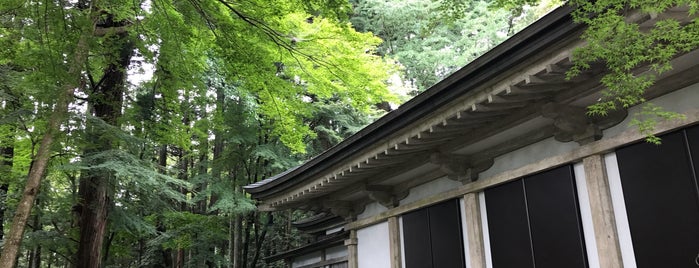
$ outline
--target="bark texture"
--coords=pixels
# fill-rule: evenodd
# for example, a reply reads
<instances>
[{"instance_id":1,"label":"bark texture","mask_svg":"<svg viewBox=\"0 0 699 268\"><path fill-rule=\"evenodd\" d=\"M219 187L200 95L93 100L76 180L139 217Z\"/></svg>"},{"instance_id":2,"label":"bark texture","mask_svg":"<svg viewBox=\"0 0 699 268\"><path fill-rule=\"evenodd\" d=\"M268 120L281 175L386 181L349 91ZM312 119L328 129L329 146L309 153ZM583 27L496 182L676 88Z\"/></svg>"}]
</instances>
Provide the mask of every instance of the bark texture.
<instances>
[{"instance_id":1,"label":"bark texture","mask_svg":"<svg viewBox=\"0 0 699 268\"><path fill-rule=\"evenodd\" d=\"M31 209L34 203L40 187L42 177L43 177L50 158L51 146L60 131L60 126L66 117L68 110L68 106L72 99L75 90L80 84L80 71L86 61L88 53L88 46L87 37L92 32L86 31L79 38L74 52L73 61L70 65L68 72L72 79L71 81L65 84L57 97L57 101L48 122L46 131L42 139L30 169L26 184L22 193L22 197L18 205L12 222L12 226L6 238L0 259L0 268L13 268L15 265L19 248L21 244L25 227L30 215Z\"/></svg>"},{"instance_id":2,"label":"bark texture","mask_svg":"<svg viewBox=\"0 0 699 268\"><path fill-rule=\"evenodd\" d=\"M79 186L80 228L80 240L76 257L76 268L101 268L103 243L107 224L108 212L112 202L111 198L110 183L113 175L109 171L99 170L89 170L81 175ZM128 34L124 32L110 37L105 41L110 43L118 49L114 53L114 60L105 68L101 80L93 87L88 100L91 107L93 116L100 119L105 123L112 126L118 126L122 108L126 71L133 53L133 46L129 39ZM114 148L113 141L103 135L96 125L88 120L87 131L88 148L83 151L87 155L110 150ZM120 22L112 22L109 17L101 27L119 27L124 25Z\"/></svg>"}]
</instances>

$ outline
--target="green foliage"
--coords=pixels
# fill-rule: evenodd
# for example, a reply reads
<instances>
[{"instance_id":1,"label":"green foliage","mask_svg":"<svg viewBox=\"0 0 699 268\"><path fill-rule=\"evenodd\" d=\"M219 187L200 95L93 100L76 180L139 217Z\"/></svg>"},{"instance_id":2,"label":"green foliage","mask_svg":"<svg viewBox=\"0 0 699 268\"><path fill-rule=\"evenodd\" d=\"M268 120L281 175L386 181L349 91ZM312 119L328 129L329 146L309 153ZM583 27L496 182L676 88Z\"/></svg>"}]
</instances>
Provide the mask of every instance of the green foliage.
<instances>
[{"instance_id":1,"label":"green foliage","mask_svg":"<svg viewBox=\"0 0 699 268\"><path fill-rule=\"evenodd\" d=\"M377 51L379 54L393 58L403 67L402 80L415 89L420 92L430 87L484 53L536 19L541 11L537 9L531 9L524 15L520 12L515 14L502 10L491 10L488 1L447 1L417 0L401 1L353 0L355 13L351 20L354 26L360 31L371 32L381 37L384 41Z\"/></svg>"},{"instance_id":2,"label":"green foliage","mask_svg":"<svg viewBox=\"0 0 699 268\"><path fill-rule=\"evenodd\" d=\"M688 52L699 47L699 20L695 19L684 25L675 19L670 18L657 21L650 29L642 29L638 22L626 19L631 13L638 12L640 16L664 12L674 6L689 6L688 16L695 14L699 5L696 1L631 1L610 0L606 1L572 1L571 4L577 7L573 15L576 21L588 25L582 37L586 41L586 45L574 51L574 68L568 73L568 77L577 75L582 69L589 68L591 63L604 62L609 72L600 80L606 88L600 101L589 107L589 113L595 115L605 115L610 111L617 109L627 109L638 104L646 102L644 95L647 89L653 85L657 76L672 69L670 61L678 54ZM681 118L679 114L668 112L655 105L646 105L631 123L646 135L649 142L658 143L659 139L652 134L657 118L670 119Z\"/></svg>"},{"instance_id":3,"label":"green foliage","mask_svg":"<svg viewBox=\"0 0 699 268\"><path fill-rule=\"evenodd\" d=\"M639 18L665 12L674 7L688 7L687 17L696 15L699 8L699 2L692 0L665 0L661 1L639 0L612 0L597 1L575 0L566 3L575 7L573 19L588 26L581 38L587 43L574 51L574 66L568 73L569 78L578 75L580 71L589 68L591 64L602 63L606 65L608 72L601 81L606 88L602 93L602 99L587 108L590 115L605 115L615 109L626 109L645 102L644 94L656 81L657 76L672 69L670 61L679 54L688 52L699 47L699 19L693 18L690 23L682 24L676 19L668 18L659 20L653 25L643 29L637 21L630 20L630 15ZM656 119L673 119L681 116L668 112L657 106L650 106L642 109L632 123L643 133L647 135L648 141L658 141L652 134ZM508 10L513 15L519 14L529 6L536 4L550 5L555 2L544 3L540 0L495 0L488 3L491 8ZM474 1L443 0L439 4L449 17L458 18Z\"/></svg>"},{"instance_id":4,"label":"green foliage","mask_svg":"<svg viewBox=\"0 0 699 268\"><path fill-rule=\"evenodd\" d=\"M296 218L283 218L274 224L268 214L251 213L255 204L240 190L240 186L255 182L297 164L306 156L326 149L367 123L378 114L374 104L399 101L387 90L387 79L397 71L394 64L375 53L381 40L371 34L356 32L348 22L350 5L343 0L280 1L273 4L258 0L237 2L227 1L28 1L11 0L0 3L0 101L18 104L0 111L0 146L13 145L15 149L13 176L3 176L3 182L11 183L6 204L13 206L22 188L21 178L27 174L38 139L45 130L46 120L59 90L80 81L70 108L70 118L60 126L64 135L59 137L53 149L54 153L36 210L36 223L28 233L23 252L41 249L43 260L54 266L68 266L78 248L80 207L79 180L89 174L108 182L110 200L104 256L104 267L150 267L167 262L163 256L181 253L192 267L208 264L226 265L231 222L240 219L242 235L252 238L244 245L249 255L246 266L259 266L262 256L288 248L288 243L263 245L266 230L270 237L285 236L289 242L295 239L285 227ZM115 89L124 98L114 97L115 113L96 118L96 104L110 99L102 90L103 83L121 70L127 70L129 83ZM68 71L81 51L88 55L85 63L72 76ZM133 53L128 64L119 63L124 53ZM81 36L87 38L84 46L77 46Z\"/></svg>"},{"instance_id":5,"label":"green foliage","mask_svg":"<svg viewBox=\"0 0 699 268\"><path fill-rule=\"evenodd\" d=\"M113 174L115 180L127 186L137 192L156 192L163 198L168 198L174 201L182 202L186 201L184 197L178 190L179 187L189 188L189 183L171 177L161 173L149 162L141 160L132 155L121 150L109 150L107 151L101 151L90 155L86 155L82 157L81 161L64 165L62 169L69 170L78 170L82 171L89 170Z\"/></svg>"},{"instance_id":6,"label":"green foliage","mask_svg":"<svg viewBox=\"0 0 699 268\"><path fill-rule=\"evenodd\" d=\"M230 189L218 189L210 193L219 197L218 201L209 207L207 212L213 212L218 211L225 214L232 215L244 215L255 210L256 207L252 201L241 193Z\"/></svg>"},{"instance_id":7,"label":"green foliage","mask_svg":"<svg viewBox=\"0 0 699 268\"><path fill-rule=\"evenodd\" d=\"M169 231L163 235L166 240L153 240L163 247L173 249L188 248L193 246L197 243L205 243L208 241L225 240L228 234L224 229L219 227L226 225L225 218L219 217L214 217L186 212L169 212L163 214L163 220L164 224Z\"/></svg>"},{"instance_id":8,"label":"green foliage","mask_svg":"<svg viewBox=\"0 0 699 268\"><path fill-rule=\"evenodd\" d=\"M661 139L653 134L659 119L660 120L677 120L684 119L686 115L665 111L663 108L652 103L644 103L640 112L630 121L630 125L637 127L641 134L646 136L646 141L657 145L661 144Z\"/></svg>"}]
</instances>

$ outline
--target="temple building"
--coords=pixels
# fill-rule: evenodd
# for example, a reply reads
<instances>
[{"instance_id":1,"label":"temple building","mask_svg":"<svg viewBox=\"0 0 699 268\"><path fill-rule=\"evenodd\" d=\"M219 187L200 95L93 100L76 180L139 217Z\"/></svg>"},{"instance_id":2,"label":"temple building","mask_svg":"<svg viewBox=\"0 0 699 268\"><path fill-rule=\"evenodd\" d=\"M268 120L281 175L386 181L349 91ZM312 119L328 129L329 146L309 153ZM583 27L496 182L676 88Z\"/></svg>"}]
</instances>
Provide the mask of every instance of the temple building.
<instances>
[{"instance_id":1,"label":"temple building","mask_svg":"<svg viewBox=\"0 0 699 268\"><path fill-rule=\"evenodd\" d=\"M585 26L572 22L570 6L562 6L455 73L339 144L301 165L244 188L258 203L258 209L265 211L296 209L317 212L314 216L293 225L317 238L308 245L272 256L270 260L286 259L290 267L409 268L496 267L538 268L613 267L699 267L699 50L677 55L672 61L673 69L658 76L657 82L647 91L646 99L668 110L684 114L686 118L660 122L654 130L662 140L661 146L647 143L637 127L628 125L642 107L617 111L602 117L588 116L585 108L600 99L603 88L599 79L607 73L604 63L594 64L571 79L566 79L566 73L572 66L572 50L584 44L580 37ZM692 20L684 8L674 8L663 14L628 17L644 28L664 18L673 17L685 23Z\"/></svg>"}]
</instances>

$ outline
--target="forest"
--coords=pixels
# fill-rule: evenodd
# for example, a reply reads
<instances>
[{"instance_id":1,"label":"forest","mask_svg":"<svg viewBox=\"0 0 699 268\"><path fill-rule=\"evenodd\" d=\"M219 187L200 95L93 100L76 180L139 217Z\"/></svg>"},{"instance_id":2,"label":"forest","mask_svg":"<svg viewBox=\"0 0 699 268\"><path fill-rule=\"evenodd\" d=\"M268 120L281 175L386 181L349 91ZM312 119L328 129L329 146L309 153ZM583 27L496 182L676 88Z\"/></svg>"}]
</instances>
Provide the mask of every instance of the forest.
<instances>
[{"instance_id":1,"label":"forest","mask_svg":"<svg viewBox=\"0 0 699 268\"><path fill-rule=\"evenodd\" d=\"M263 258L298 246L307 239L291 227L291 223L306 216L304 211L260 212L240 187L268 178L320 153L441 80L562 3L555 1L509 0L404 0L286 0L282 1L242 0L0 0L0 240L2 244L0 267L232 267L285 267L283 263L266 263ZM662 24L651 34L625 28L618 12L629 6L651 12L677 5L690 5L692 15L699 5L694 1L597 1L593 4L578 0L578 21L591 25L585 37L590 45L578 53L577 69L603 59L614 72L607 78L608 94L589 112L603 114L610 110L642 102L643 88L652 85L652 77L634 77L628 70L650 62L660 73L674 54L699 46L699 22L688 25ZM648 111L654 116L677 117L652 106ZM629 42L641 43L631 49L619 49ZM639 127L652 128L652 122L639 121Z\"/></svg>"}]
</instances>

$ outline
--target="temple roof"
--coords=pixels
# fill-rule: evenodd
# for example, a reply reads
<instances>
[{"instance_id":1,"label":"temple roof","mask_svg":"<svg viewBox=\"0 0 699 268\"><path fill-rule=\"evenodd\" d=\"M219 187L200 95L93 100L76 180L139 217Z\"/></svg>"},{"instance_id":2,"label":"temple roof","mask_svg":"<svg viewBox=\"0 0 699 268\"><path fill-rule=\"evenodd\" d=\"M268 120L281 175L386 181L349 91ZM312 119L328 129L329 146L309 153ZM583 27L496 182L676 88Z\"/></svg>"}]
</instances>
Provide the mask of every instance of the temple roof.
<instances>
[{"instance_id":1,"label":"temple roof","mask_svg":"<svg viewBox=\"0 0 699 268\"><path fill-rule=\"evenodd\" d=\"M509 68L520 61L523 55L544 49L557 41L563 36L581 28L581 26L573 23L570 14L572 9L568 6L564 6L557 9L467 65L463 68L433 86L345 140L301 165L294 167L267 179L245 186L244 189L256 199L263 199L268 196L296 185L328 169L338 162L349 158L363 149L378 142L411 123L415 120L438 109L455 98L469 91Z\"/></svg>"},{"instance_id":2,"label":"temple roof","mask_svg":"<svg viewBox=\"0 0 699 268\"><path fill-rule=\"evenodd\" d=\"M603 86L599 80L608 72L604 63L593 63L570 80L566 75L573 65L573 51L585 43L579 38L585 27L572 21L570 5L558 8L453 74L337 145L301 165L244 188L255 199L259 200L258 208L262 210L276 210L288 208L301 208L314 211L326 211L347 219L362 213L368 203L376 202L387 208L395 207L411 188L439 178L445 177L465 184L477 180L480 173L490 168L495 158L534 143L553 137L560 142L587 143L600 138L603 130L620 122L627 114L623 110L605 117L589 117L585 108L600 99ZM679 56L672 61L673 70L657 77L664 80L663 85L651 87L648 91L648 97L679 88L684 84L697 80L697 50ZM631 11L628 19L637 23L643 29L648 29L665 15L639 16ZM648 68L639 68L636 73L648 72ZM680 19L686 22L693 19L686 16Z\"/></svg>"}]
</instances>

